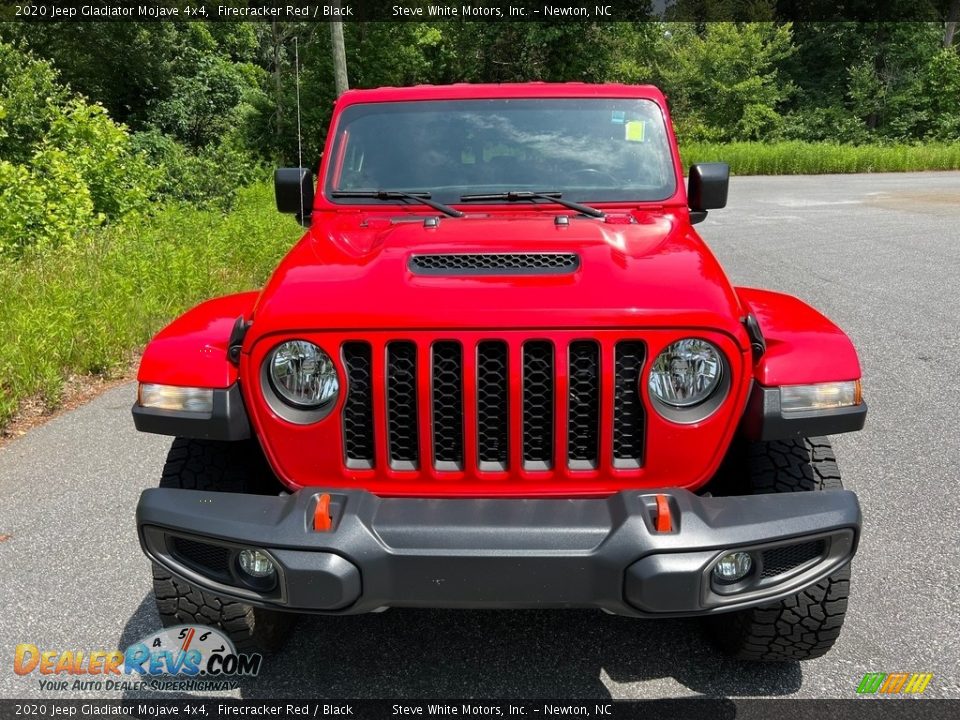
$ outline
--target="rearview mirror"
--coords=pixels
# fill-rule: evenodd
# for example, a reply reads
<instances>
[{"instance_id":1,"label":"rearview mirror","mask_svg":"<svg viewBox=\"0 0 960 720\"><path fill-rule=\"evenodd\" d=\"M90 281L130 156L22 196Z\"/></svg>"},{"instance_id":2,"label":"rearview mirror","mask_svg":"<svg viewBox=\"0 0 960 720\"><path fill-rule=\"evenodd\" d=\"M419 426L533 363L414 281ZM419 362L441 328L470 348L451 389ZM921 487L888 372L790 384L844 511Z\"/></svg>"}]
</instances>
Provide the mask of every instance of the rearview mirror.
<instances>
[{"instance_id":1,"label":"rearview mirror","mask_svg":"<svg viewBox=\"0 0 960 720\"><path fill-rule=\"evenodd\" d=\"M691 221L698 222L706 218L706 210L724 208L727 202L729 181L729 165L725 163L701 163L690 167L688 185L688 203L691 210Z\"/></svg>"},{"instance_id":2,"label":"rearview mirror","mask_svg":"<svg viewBox=\"0 0 960 720\"><path fill-rule=\"evenodd\" d=\"M278 168L275 172L275 193L278 212L294 214L299 222L305 226L309 225L314 199L314 187L313 174L308 168Z\"/></svg>"}]
</instances>

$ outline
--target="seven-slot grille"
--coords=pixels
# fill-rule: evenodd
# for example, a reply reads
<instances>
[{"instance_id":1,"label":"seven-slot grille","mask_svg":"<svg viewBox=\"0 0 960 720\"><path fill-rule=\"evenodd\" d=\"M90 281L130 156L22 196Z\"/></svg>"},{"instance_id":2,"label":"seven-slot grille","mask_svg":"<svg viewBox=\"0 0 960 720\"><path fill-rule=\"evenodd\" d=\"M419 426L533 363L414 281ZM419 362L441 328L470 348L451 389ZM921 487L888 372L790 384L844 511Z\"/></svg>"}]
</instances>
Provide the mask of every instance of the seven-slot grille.
<instances>
[{"instance_id":1,"label":"seven-slot grille","mask_svg":"<svg viewBox=\"0 0 960 720\"><path fill-rule=\"evenodd\" d=\"M370 344L364 341L347 341L341 348L348 390L343 409L342 434L347 468L374 468L378 452L392 470L419 470L431 466L437 471L509 471L516 462L526 471L554 471L559 458L570 471L598 469L602 464L619 468L642 468L646 417L638 385L645 357L644 343L627 339L603 348L596 340L578 339L561 343L535 337L507 340L490 339L466 345L457 340L441 339L419 345L414 340L399 339L386 342L382 363L374 363ZM601 430L604 412L611 414L606 437ZM375 407L385 414L381 424L374 421ZM612 368L612 377L604 377L603 367ZM377 427L383 428L385 437L377 437ZM604 352L614 355L604 363Z\"/></svg>"}]
</instances>

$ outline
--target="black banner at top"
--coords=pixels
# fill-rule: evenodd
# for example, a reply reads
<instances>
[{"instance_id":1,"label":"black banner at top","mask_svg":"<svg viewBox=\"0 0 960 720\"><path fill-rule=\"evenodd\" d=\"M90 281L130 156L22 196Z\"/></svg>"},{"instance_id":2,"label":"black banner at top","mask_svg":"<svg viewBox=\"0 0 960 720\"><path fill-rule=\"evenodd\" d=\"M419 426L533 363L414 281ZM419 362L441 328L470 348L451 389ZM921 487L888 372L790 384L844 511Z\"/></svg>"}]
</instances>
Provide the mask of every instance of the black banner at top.
<instances>
[{"instance_id":1,"label":"black banner at top","mask_svg":"<svg viewBox=\"0 0 960 720\"><path fill-rule=\"evenodd\" d=\"M942 22L960 20L960 0L592 0L588 2L574 0L143 0L2 0L1 20L33 22L166 21L213 21L360 22L517 21L546 22L742 21L815 22L845 21L868 22Z\"/></svg>"}]
</instances>

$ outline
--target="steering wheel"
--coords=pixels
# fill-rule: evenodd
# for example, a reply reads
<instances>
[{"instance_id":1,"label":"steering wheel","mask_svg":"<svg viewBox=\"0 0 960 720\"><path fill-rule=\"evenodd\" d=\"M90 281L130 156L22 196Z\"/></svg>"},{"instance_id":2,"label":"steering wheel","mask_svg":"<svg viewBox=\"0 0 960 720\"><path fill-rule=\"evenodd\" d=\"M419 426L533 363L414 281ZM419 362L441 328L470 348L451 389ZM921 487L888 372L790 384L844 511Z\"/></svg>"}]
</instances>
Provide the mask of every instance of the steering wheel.
<instances>
[{"instance_id":1,"label":"steering wheel","mask_svg":"<svg viewBox=\"0 0 960 720\"><path fill-rule=\"evenodd\" d=\"M582 168L570 172L569 175L574 176L580 175L589 176L595 179L599 177L608 179L614 187L621 185L620 179L607 171L595 168Z\"/></svg>"}]
</instances>

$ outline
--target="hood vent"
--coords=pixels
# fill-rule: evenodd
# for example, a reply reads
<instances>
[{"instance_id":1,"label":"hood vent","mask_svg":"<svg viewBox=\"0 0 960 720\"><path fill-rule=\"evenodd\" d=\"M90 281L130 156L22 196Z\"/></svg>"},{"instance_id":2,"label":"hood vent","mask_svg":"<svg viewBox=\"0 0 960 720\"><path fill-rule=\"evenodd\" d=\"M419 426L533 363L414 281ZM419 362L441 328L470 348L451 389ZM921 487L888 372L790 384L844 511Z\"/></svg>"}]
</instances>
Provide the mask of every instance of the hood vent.
<instances>
[{"instance_id":1,"label":"hood vent","mask_svg":"<svg viewBox=\"0 0 960 720\"><path fill-rule=\"evenodd\" d=\"M411 256L408 265L412 273L424 275L539 275L568 274L576 271L580 265L579 255L572 253L472 253L470 254L424 254Z\"/></svg>"}]
</instances>

